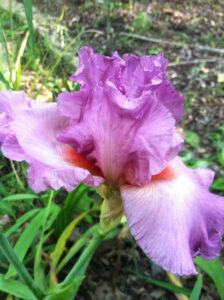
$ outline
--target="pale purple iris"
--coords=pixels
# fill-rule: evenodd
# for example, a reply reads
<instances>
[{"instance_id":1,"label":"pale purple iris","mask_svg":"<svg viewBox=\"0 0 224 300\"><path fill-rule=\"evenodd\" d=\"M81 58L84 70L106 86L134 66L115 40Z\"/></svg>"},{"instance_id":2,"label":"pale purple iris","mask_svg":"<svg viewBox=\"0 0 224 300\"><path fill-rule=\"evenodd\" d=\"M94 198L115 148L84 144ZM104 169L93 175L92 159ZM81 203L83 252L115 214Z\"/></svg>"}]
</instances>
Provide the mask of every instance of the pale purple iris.
<instances>
[{"instance_id":1,"label":"pale purple iris","mask_svg":"<svg viewBox=\"0 0 224 300\"><path fill-rule=\"evenodd\" d=\"M167 62L162 55L139 57L125 54L122 60L116 52L111 58L93 52L91 48L86 47L79 50L80 66L70 79L81 84L80 92L65 92L59 95L58 103L42 103L28 99L24 92L0 92L0 141L2 145L2 151L7 158L29 162L28 175L29 184L35 192L64 187L70 192L81 182L93 187L99 186L103 183L110 188L120 190L124 209L132 234L146 254L155 262L167 270L180 275L197 274L192 258L198 255L208 259L217 258L222 246L221 235L224 231L224 199L208 192L214 176L213 172L207 169L199 169L193 170L186 168L177 155L182 146L184 138L176 132L176 125L183 115L184 99L178 95L170 82L166 79L166 70Z\"/></svg>"}]
</instances>

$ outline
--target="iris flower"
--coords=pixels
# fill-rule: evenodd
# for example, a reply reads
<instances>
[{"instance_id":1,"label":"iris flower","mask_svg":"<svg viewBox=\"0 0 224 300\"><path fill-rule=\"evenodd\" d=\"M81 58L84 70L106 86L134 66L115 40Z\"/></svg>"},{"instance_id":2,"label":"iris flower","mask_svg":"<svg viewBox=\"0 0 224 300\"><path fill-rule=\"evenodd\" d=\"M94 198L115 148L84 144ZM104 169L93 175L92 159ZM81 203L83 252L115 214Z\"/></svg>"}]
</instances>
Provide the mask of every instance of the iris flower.
<instances>
[{"instance_id":1,"label":"iris flower","mask_svg":"<svg viewBox=\"0 0 224 300\"><path fill-rule=\"evenodd\" d=\"M105 219L115 218L124 212L129 223L130 231L147 256L164 269L180 275L197 274L193 261L194 256L200 255L207 259L213 259L218 256L222 246L221 236L224 231L224 198L209 192L209 187L213 180L214 174L210 169L188 169L177 156L185 139L176 132L176 127L184 112L184 100L176 91L166 76L167 61L162 55L137 57L127 54L122 58L115 52L111 58L93 52L91 48L85 47L79 50L79 67L70 79L81 84L80 91L66 92L59 95L57 103L44 103L28 99L24 92L0 91L0 139L2 153L11 160L26 161L29 165L27 172L28 183L35 192L63 188L70 191L82 182L91 187L103 187L103 194L107 202L104 214Z\"/></svg>"}]
</instances>

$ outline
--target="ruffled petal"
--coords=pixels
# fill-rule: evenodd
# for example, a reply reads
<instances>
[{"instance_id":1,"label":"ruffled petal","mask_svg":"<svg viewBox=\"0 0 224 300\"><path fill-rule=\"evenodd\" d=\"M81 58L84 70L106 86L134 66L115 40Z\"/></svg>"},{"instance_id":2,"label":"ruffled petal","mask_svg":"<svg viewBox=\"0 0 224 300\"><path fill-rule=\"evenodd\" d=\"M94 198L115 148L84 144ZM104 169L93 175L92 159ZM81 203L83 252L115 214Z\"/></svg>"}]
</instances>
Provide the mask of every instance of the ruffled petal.
<instances>
[{"instance_id":1,"label":"ruffled petal","mask_svg":"<svg viewBox=\"0 0 224 300\"><path fill-rule=\"evenodd\" d=\"M84 159L78 155L76 156L77 160L68 161L65 154L68 146L57 141L56 137L60 131L64 129L68 124L67 118L59 116L56 103L44 103L27 99L25 93L21 92L0 92L0 115L4 115L2 127L0 123L0 133L2 146L2 150L5 156L11 159L19 161L26 160L30 165L28 173L28 179L32 188L37 192L42 191L46 188L53 188L57 189L63 187L70 191L76 187L81 182L85 182L94 187L104 181L100 176L92 176L90 170L83 165Z\"/></svg>"},{"instance_id":2,"label":"ruffled petal","mask_svg":"<svg viewBox=\"0 0 224 300\"><path fill-rule=\"evenodd\" d=\"M198 254L207 259L213 259L218 256L222 247L222 242L221 235L224 231L224 198L208 192L208 183L210 183L212 173L205 169L192 170L185 167L180 159L176 157L162 173L153 177L151 182L143 187L139 187L126 185L121 187L121 193L124 203L124 207L125 213L129 222L130 230L144 252L156 263L161 266L166 270L179 275L188 275L197 273L192 259Z\"/></svg>"},{"instance_id":3,"label":"ruffled petal","mask_svg":"<svg viewBox=\"0 0 224 300\"><path fill-rule=\"evenodd\" d=\"M108 57L98 53L94 53L93 49L90 47L83 47L78 51L79 59L79 66L75 73L69 78L73 81L81 84L80 91L72 92L64 92L58 95L58 110L61 116L63 116L71 118L73 122L77 122L81 120L85 111L89 109L88 103L91 102L91 95L92 91L99 82L102 83L106 81L113 74L114 70L113 64L118 65L123 62L116 52L114 53L112 57Z\"/></svg>"},{"instance_id":4,"label":"ruffled petal","mask_svg":"<svg viewBox=\"0 0 224 300\"><path fill-rule=\"evenodd\" d=\"M70 192L81 182L89 186L94 187L101 185L104 181L102 177L96 176L92 176L87 170L80 168L75 168L72 166L68 166L60 168L55 168L42 164L37 161L32 161L27 171L28 181L29 184L36 193L38 193L50 189L59 190L57 189L64 188Z\"/></svg>"},{"instance_id":5,"label":"ruffled petal","mask_svg":"<svg viewBox=\"0 0 224 300\"><path fill-rule=\"evenodd\" d=\"M79 59L79 66L74 75L70 77L71 80L79 83L90 89L94 87L96 83L103 82L107 79L114 70L113 65L114 61L119 64L123 61L121 59L115 51L112 57L105 56L99 53L95 53L91 47L83 47L78 51Z\"/></svg>"},{"instance_id":6,"label":"ruffled petal","mask_svg":"<svg viewBox=\"0 0 224 300\"><path fill-rule=\"evenodd\" d=\"M172 138L172 146L168 152L166 156L167 161L170 161L177 156L177 155L180 151L184 143L185 137L180 134L176 132L175 132Z\"/></svg>"},{"instance_id":7,"label":"ruffled petal","mask_svg":"<svg viewBox=\"0 0 224 300\"><path fill-rule=\"evenodd\" d=\"M121 92L125 97L120 101L117 104L123 107L141 106L142 104L141 95L149 91L153 93L158 102L166 106L176 121L176 125L184 114L184 98L177 93L171 83L166 77L166 71L168 62L161 53L155 56L149 56L137 57L133 55L125 54L124 57L124 63L114 64L114 75L107 80L107 84L109 85L113 84L114 88ZM114 97L112 89L111 92L111 99Z\"/></svg>"},{"instance_id":8,"label":"ruffled petal","mask_svg":"<svg viewBox=\"0 0 224 300\"><path fill-rule=\"evenodd\" d=\"M159 101L169 109L175 119L177 124L183 117L184 115L184 105L185 99L177 93L170 81L166 79L163 80L163 81L156 91L156 95Z\"/></svg>"},{"instance_id":9,"label":"ruffled petal","mask_svg":"<svg viewBox=\"0 0 224 300\"><path fill-rule=\"evenodd\" d=\"M62 117L63 116L68 117L74 120L74 121L78 121L80 119L82 111L82 107L87 96L83 88L81 91L73 92L64 92L60 94L59 94L57 103L58 105L58 110Z\"/></svg>"},{"instance_id":10,"label":"ruffled petal","mask_svg":"<svg viewBox=\"0 0 224 300\"><path fill-rule=\"evenodd\" d=\"M76 149L82 154L87 155L88 159L94 160L101 170L104 176L109 184L118 184L128 181L129 183L141 185L147 183L152 175L159 173L167 164L167 155L173 146L172 140L175 130L175 121L167 108L153 100L149 100L150 95L145 95L149 102L144 106L139 114L134 114L132 110L124 110L120 109L115 102L111 102L105 93L104 86L95 86L92 95L91 102L84 114L81 122L75 122L58 135L59 141L76 145Z\"/></svg>"},{"instance_id":11,"label":"ruffled petal","mask_svg":"<svg viewBox=\"0 0 224 300\"><path fill-rule=\"evenodd\" d=\"M209 169L197 168L199 169L195 169L194 172L201 184L202 185L209 190L210 187L213 181L215 176L215 172Z\"/></svg>"},{"instance_id":12,"label":"ruffled petal","mask_svg":"<svg viewBox=\"0 0 224 300\"><path fill-rule=\"evenodd\" d=\"M4 138L4 143L2 143L2 147L1 148L3 155L12 160L19 161L21 161L20 162L28 159L27 155L25 153L22 148L19 144L17 139L15 135L11 134Z\"/></svg>"},{"instance_id":13,"label":"ruffled petal","mask_svg":"<svg viewBox=\"0 0 224 300\"><path fill-rule=\"evenodd\" d=\"M93 48L85 47L79 50L79 67L71 79L78 82L82 85L80 92L62 93L59 97L59 110L61 115L71 118L69 125L64 131L59 133L58 140L64 143L68 143L86 158L97 164L109 184L120 184L126 182L138 185L146 184L152 176L162 171L169 161L173 159L181 149L183 142L183 138L175 132L175 126L178 119L183 112L182 98L176 92L166 78L166 69L168 61L161 55L139 57L127 54L121 59L116 52L111 58L93 52Z\"/></svg>"},{"instance_id":14,"label":"ruffled petal","mask_svg":"<svg viewBox=\"0 0 224 300\"><path fill-rule=\"evenodd\" d=\"M169 111L163 106L152 102L145 115L142 123L138 124L136 121L138 127L134 136L132 145L129 149L129 153L128 162L126 168L127 179L129 183L140 185L148 183L152 175L160 173L167 165L167 161L168 153L171 151L177 155L179 149L173 147L172 140L175 132L174 121Z\"/></svg>"}]
</instances>

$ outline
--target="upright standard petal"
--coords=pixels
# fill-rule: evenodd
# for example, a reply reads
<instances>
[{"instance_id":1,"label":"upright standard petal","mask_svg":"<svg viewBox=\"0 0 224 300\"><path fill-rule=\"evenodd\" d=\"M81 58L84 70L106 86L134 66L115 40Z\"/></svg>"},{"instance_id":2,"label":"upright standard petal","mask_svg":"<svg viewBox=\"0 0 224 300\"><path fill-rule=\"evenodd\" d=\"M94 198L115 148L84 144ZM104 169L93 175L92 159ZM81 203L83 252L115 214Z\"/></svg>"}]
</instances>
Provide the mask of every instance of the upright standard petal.
<instances>
[{"instance_id":1,"label":"upright standard petal","mask_svg":"<svg viewBox=\"0 0 224 300\"><path fill-rule=\"evenodd\" d=\"M130 112L124 111L111 102L105 94L104 86L97 85L93 91L91 103L85 113L81 122L75 122L58 135L58 139L62 142L69 143L76 146L79 152L87 155L86 158L95 161L98 166L107 180L107 184L118 185L127 181L130 183L139 185L147 183L152 175L159 173L167 164L167 154L172 147L172 139L175 129L175 122L169 111L165 106L157 104L153 99L142 109L141 113L137 117L131 109ZM150 97L150 95L145 95L145 97Z\"/></svg>"},{"instance_id":2,"label":"upright standard petal","mask_svg":"<svg viewBox=\"0 0 224 300\"><path fill-rule=\"evenodd\" d=\"M122 59L118 55L115 51L112 57L105 56L99 53L95 53L91 47L83 47L78 51L79 59L79 66L74 74L70 76L70 80L80 83L81 85L80 91L69 92L65 92L61 93L58 97L58 107L59 111L62 116L70 117L74 121L78 122L83 116L85 109L88 109L87 103L91 101L91 95L93 90L97 84L105 82L109 78L111 77L114 72L114 65L119 65L123 63Z\"/></svg>"},{"instance_id":3,"label":"upright standard petal","mask_svg":"<svg viewBox=\"0 0 224 300\"><path fill-rule=\"evenodd\" d=\"M0 115L2 118L2 122L0 122L0 134L3 154L8 158L19 161L26 160L30 165L28 172L28 180L32 188L37 192L42 191L48 188L57 189L63 187L69 190L73 190L81 181L92 186L97 186L104 180L99 176L93 176L87 166L83 164L84 160L80 155L73 156L73 160L68 160L67 153L68 146L72 153L74 150L69 146L58 142L56 139L57 134L67 126L68 122L67 118L58 115L56 103L44 103L27 99L25 93L21 92L0 92Z\"/></svg>"},{"instance_id":4,"label":"upright standard petal","mask_svg":"<svg viewBox=\"0 0 224 300\"><path fill-rule=\"evenodd\" d=\"M70 125L62 132L58 136L59 141L73 145L83 155L97 164L106 178L108 184L120 184L124 182L139 185L145 184L149 181L151 176L161 172L170 160L177 155L183 143L183 138L175 133L175 125L183 109L183 99L173 97L167 89L166 68L167 62L161 54L154 56L137 57L133 55L124 55L123 60L115 53L111 58L93 52L92 48L86 47L79 50L80 65L76 72L71 79L82 84L81 91L70 93L66 92L59 95L59 110L62 115L71 118ZM163 93L157 93L161 87Z\"/></svg>"},{"instance_id":5,"label":"upright standard petal","mask_svg":"<svg viewBox=\"0 0 224 300\"><path fill-rule=\"evenodd\" d=\"M121 193L124 203L124 208L129 224L131 232L145 253L156 263L161 266L166 270L179 275L188 275L197 273L192 259L198 254L207 259L213 259L218 256L222 247L222 242L221 235L224 231L224 198L208 192L208 186L211 182L213 172L206 169L193 170L186 168L180 159L176 157L162 173L153 177L151 182L144 186L140 187L126 185L121 187Z\"/></svg>"},{"instance_id":6,"label":"upright standard petal","mask_svg":"<svg viewBox=\"0 0 224 300\"><path fill-rule=\"evenodd\" d=\"M96 83L102 82L106 80L114 72L113 63L119 64L123 62L116 52L114 53L112 57L105 56L99 53L95 53L91 47L83 47L78 51L79 57L79 66L75 74L70 77L71 80L79 83L91 89L95 86Z\"/></svg>"}]
</instances>

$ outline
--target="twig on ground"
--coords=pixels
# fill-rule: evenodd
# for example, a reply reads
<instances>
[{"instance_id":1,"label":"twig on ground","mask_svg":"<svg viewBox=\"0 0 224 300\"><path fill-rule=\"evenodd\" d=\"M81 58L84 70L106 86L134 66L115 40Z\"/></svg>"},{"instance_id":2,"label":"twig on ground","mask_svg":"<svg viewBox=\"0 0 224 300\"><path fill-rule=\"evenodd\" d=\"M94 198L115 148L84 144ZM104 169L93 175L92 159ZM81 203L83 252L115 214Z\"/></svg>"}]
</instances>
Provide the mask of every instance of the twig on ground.
<instances>
[{"instance_id":1,"label":"twig on ground","mask_svg":"<svg viewBox=\"0 0 224 300\"><path fill-rule=\"evenodd\" d=\"M25 189L21 181L17 172L13 161L11 159L10 161L11 167L18 183L22 190L25 191Z\"/></svg>"},{"instance_id":2,"label":"twig on ground","mask_svg":"<svg viewBox=\"0 0 224 300\"><path fill-rule=\"evenodd\" d=\"M104 35L105 34L104 31L92 29L88 29L84 31L82 35L88 33L95 33L99 35Z\"/></svg>"},{"instance_id":3,"label":"twig on ground","mask_svg":"<svg viewBox=\"0 0 224 300\"><path fill-rule=\"evenodd\" d=\"M159 39L145 36L137 34L133 34L124 32L120 32L119 35L128 37L142 40L155 43L162 44L172 45L178 47L183 47L183 44L180 42L172 41L164 39ZM224 54L224 49L217 48L213 48L209 46L204 46L197 44L187 44L187 46L193 48L197 49L201 51L207 51L222 54Z\"/></svg>"},{"instance_id":4,"label":"twig on ground","mask_svg":"<svg viewBox=\"0 0 224 300\"><path fill-rule=\"evenodd\" d=\"M195 64L206 63L215 63L219 61L219 59L215 58L211 59L199 59L188 61L172 62L168 64L168 67L178 66L187 65Z\"/></svg>"}]
</instances>

